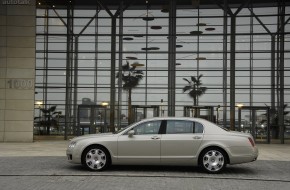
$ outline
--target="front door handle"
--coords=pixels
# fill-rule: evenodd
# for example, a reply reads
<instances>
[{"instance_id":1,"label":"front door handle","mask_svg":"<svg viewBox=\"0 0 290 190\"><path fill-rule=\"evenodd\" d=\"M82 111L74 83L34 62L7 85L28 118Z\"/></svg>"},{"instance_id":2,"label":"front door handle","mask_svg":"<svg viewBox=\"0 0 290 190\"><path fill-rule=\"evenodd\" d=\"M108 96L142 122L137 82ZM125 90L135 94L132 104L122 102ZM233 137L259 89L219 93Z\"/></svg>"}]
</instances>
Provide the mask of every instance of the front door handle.
<instances>
[{"instance_id":1,"label":"front door handle","mask_svg":"<svg viewBox=\"0 0 290 190\"><path fill-rule=\"evenodd\" d=\"M194 136L193 139L201 139L201 137L199 136Z\"/></svg>"},{"instance_id":2,"label":"front door handle","mask_svg":"<svg viewBox=\"0 0 290 190\"><path fill-rule=\"evenodd\" d=\"M161 138L157 136L153 136L153 137L150 138L154 140L160 139Z\"/></svg>"}]
</instances>

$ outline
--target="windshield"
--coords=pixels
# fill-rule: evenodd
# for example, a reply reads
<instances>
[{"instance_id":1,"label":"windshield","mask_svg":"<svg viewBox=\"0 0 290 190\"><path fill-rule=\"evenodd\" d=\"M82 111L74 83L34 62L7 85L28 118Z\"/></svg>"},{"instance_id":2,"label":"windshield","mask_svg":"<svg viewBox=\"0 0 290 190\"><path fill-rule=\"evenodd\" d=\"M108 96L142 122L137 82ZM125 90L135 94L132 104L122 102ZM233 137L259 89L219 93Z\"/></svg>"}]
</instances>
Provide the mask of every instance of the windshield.
<instances>
[{"instance_id":1,"label":"windshield","mask_svg":"<svg viewBox=\"0 0 290 190\"><path fill-rule=\"evenodd\" d=\"M123 132L124 131L133 125L134 124L132 124L128 126L120 129L119 130L114 132L113 134L117 134Z\"/></svg>"}]
</instances>

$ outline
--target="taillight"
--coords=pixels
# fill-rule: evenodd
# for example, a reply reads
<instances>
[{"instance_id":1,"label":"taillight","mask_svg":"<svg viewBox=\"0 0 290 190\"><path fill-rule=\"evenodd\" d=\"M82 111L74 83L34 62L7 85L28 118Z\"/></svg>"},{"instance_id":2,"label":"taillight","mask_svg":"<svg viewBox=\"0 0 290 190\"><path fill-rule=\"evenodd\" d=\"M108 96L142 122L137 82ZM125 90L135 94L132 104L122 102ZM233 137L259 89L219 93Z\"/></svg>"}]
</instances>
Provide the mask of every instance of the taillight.
<instances>
[{"instance_id":1,"label":"taillight","mask_svg":"<svg viewBox=\"0 0 290 190\"><path fill-rule=\"evenodd\" d=\"M248 139L252 146L253 148L255 145L255 143L252 138L248 137Z\"/></svg>"}]
</instances>

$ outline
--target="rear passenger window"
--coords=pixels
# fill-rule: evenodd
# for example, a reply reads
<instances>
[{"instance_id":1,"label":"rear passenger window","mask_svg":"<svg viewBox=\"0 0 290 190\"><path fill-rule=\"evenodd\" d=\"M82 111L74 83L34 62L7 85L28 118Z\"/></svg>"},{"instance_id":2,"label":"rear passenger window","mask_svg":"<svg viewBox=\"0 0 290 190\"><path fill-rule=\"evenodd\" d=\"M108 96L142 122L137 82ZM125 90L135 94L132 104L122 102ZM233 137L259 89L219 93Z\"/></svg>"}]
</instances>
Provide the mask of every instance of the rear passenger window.
<instances>
[{"instance_id":1,"label":"rear passenger window","mask_svg":"<svg viewBox=\"0 0 290 190\"><path fill-rule=\"evenodd\" d=\"M199 133L203 133L203 128L202 124L195 122L191 121L177 120L169 120L167 121L166 130L166 134L186 134Z\"/></svg>"},{"instance_id":2,"label":"rear passenger window","mask_svg":"<svg viewBox=\"0 0 290 190\"><path fill-rule=\"evenodd\" d=\"M194 129L195 127L194 133L203 133L203 125L197 122L194 122Z\"/></svg>"}]
</instances>

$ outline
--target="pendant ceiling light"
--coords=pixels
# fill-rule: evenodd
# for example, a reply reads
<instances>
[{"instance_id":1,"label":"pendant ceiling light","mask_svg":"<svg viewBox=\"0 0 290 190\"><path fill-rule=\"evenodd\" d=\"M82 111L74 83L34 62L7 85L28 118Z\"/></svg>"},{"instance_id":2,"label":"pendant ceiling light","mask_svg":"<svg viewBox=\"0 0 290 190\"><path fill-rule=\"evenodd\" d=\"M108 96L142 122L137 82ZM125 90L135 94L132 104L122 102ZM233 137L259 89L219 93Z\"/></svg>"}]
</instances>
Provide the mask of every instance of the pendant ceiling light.
<instances>
[{"instance_id":1,"label":"pendant ceiling light","mask_svg":"<svg viewBox=\"0 0 290 190\"><path fill-rule=\"evenodd\" d=\"M143 17L142 19L145 21L153 21L154 19L154 17Z\"/></svg>"},{"instance_id":2,"label":"pendant ceiling light","mask_svg":"<svg viewBox=\"0 0 290 190\"><path fill-rule=\"evenodd\" d=\"M162 26L151 26L151 29L158 30L162 29Z\"/></svg>"},{"instance_id":3,"label":"pendant ceiling light","mask_svg":"<svg viewBox=\"0 0 290 190\"><path fill-rule=\"evenodd\" d=\"M149 50L147 51L152 50L159 50L161 48L157 47L149 47L147 48L141 48L141 50L146 50L144 51Z\"/></svg>"},{"instance_id":4,"label":"pendant ceiling light","mask_svg":"<svg viewBox=\"0 0 290 190\"><path fill-rule=\"evenodd\" d=\"M159 50L161 48L157 47L150 47L151 50Z\"/></svg>"},{"instance_id":5,"label":"pendant ceiling light","mask_svg":"<svg viewBox=\"0 0 290 190\"><path fill-rule=\"evenodd\" d=\"M196 26L206 26L208 24L204 23L197 23Z\"/></svg>"},{"instance_id":6,"label":"pendant ceiling light","mask_svg":"<svg viewBox=\"0 0 290 190\"><path fill-rule=\"evenodd\" d=\"M137 62L130 65L133 67L140 67L144 66L144 64L138 63Z\"/></svg>"},{"instance_id":7,"label":"pendant ceiling light","mask_svg":"<svg viewBox=\"0 0 290 190\"><path fill-rule=\"evenodd\" d=\"M206 31L214 31L216 29L212 27L208 27L210 28L205 28Z\"/></svg>"},{"instance_id":8,"label":"pendant ceiling light","mask_svg":"<svg viewBox=\"0 0 290 190\"><path fill-rule=\"evenodd\" d=\"M137 60L139 58L131 56L127 56L126 58L130 60Z\"/></svg>"},{"instance_id":9,"label":"pendant ceiling light","mask_svg":"<svg viewBox=\"0 0 290 190\"><path fill-rule=\"evenodd\" d=\"M140 17L141 16L144 21L153 21L155 19L153 14L152 14L150 10L149 12L149 4L147 0L146 2L147 8L146 13L139 16Z\"/></svg>"},{"instance_id":10,"label":"pendant ceiling light","mask_svg":"<svg viewBox=\"0 0 290 190\"><path fill-rule=\"evenodd\" d=\"M123 40L131 41L135 39L131 37L124 37Z\"/></svg>"},{"instance_id":11,"label":"pendant ceiling light","mask_svg":"<svg viewBox=\"0 0 290 190\"><path fill-rule=\"evenodd\" d=\"M201 31L191 31L190 34L193 35L200 35L204 33Z\"/></svg>"},{"instance_id":12,"label":"pendant ceiling light","mask_svg":"<svg viewBox=\"0 0 290 190\"><path fill-rule=\"evenodd\" d=\"M196 60L206 60L206 58L204 57L196 57Z\"/></svg>"}]
</instances>

